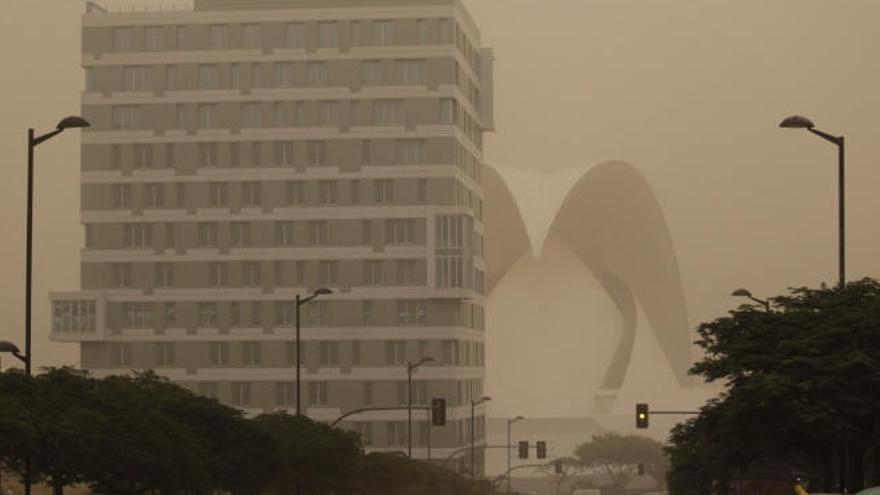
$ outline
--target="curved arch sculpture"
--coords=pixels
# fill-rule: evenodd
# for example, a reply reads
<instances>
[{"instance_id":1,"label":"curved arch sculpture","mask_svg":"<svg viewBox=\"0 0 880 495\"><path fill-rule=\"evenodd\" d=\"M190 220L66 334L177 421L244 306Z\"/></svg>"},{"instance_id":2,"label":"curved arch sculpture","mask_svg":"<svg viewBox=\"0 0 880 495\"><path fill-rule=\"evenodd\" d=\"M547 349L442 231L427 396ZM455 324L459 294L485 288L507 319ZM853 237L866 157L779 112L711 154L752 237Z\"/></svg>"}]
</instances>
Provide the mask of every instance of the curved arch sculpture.
<instances>
[{"instance_id":1,"label":"curved arch sculpture","mask_svg":"<svg viewBox=\"0 0 880 495\"><path fill-rule=\"evenodd\" d=\"M630 364L635 338L639 309L653 332L670 368L681 385L687 384L687 371L692 362L683 290L673 243L660 207L649 185L635 168L625 162L613 161L594 166L573 169L548 176L541 176L495 165L487 166L483 177L484 195L487 199L485 226L486 231L487 293L491 302L493 292L518 261L529 255L540 259L549 238L553 244L561 241L595 276L620 315L621 333L601 381L601 390L616 390L621 388Z\"/></svg>"}]
</instances>

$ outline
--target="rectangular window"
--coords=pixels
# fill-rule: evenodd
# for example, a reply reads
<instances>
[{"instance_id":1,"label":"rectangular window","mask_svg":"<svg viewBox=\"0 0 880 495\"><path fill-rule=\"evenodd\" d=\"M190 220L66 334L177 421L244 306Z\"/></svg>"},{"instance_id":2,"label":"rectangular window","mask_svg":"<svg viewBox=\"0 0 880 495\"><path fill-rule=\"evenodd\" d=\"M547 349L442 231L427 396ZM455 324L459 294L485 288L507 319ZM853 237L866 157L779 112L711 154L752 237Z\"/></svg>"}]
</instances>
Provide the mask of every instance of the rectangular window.
<instances>
[{"instance_id":1,"label":"rectangular window","mask_svg":"<svg viewBox=\"0 0 880 495\"><path fill-rule=\"evenodd\" d=\"M164 195L164 184L144 184L144 208L162 208L165 206Z\"/></svg>"},{"instance_id":2,"label":"rectangular window","mask_svg":"<svg viewBox=\"0 0 880 495\"><path fill-rule=\"evenodd\" d=\"M410 260L396 260L395 265L396 281L397 285L409 286L416 284L417 278L417 267L416 260Z\"/></svg>"},{"instance_id":3,"label":"rectangular window","mask_svg":"<svg viewBox=\"0 0 880 495\"><path fill-rule=\"evenodd\" d=\"M363 140L361 144L361 157L363 165L368 165L372 163L372 140Z\"/></svg>"},{"instance_id":4,"label":"rectangular window","mask_svg":"<svg viewBox=\"0 0 880 495\"><path fill-rule=\"evenodd\" d=\"M284 120L284 104L281 102L276 102L273 106L273 125L277 127L283 126Z\"/></svg>"},{"instance_id":5,"label":"rectangular window","mask_svg":"<svg viewBox=\"0 0 880 495\"><path fill-rule=\"evenodd\" d=\"M337 22L318 22L319 48L334 48L338 46L338 37Z\"/></svg>"},{"instance_id":6,"label":"rectangular window","mask_svg":"<svg viewBox=\"0 0 880 495\"><path fill-rule=\"evenodd\" d=\"M218 388L218 384L214 382L199 382L199 394L204 397L209 399L218 400L219 395Z\"/></svg>"},{"instance_id":7,"label":"rectangular window","mask_svg":"<svg viewBox=\"0 0 880 495\"><path fill-rule=\"evenodd\" d=\"M373 308L372 301L363 301L362 306L362 319L364 325L369 325L373 323Z\"/></svg>"},{"instance_id":8,"label":"rectangular window","mask_svg":"<svg viewBox=\"0 0 880 495\"><path fill-rule=\"evenodd\" d=\"M165 49L165 34L164 27L158 27L154 26L145 28L145 49L148 51L161 51Z\"/></svg>"},{"instance_id":9,"label":"rectangular window","mask_svg":"<svg viewBox=\"0 0 880 495\"><path fill-rule=\"evenodd\" d=\"M280 62L275 64L275 83L277 87L287 88L294 87L295 83L294 74L294 63L290 62Z\"/></svg>"},{"instance_id":10,"label":"rectangular window","mask_svg":"<svg viewBox=\"0 0 880 495\"><path fill-rule=\"evenodd\" d=\"M325 245L327 242L327 221L309 221L308 223L309 241L311 245Z\"/></svg>"},{"instance_id":11,"label":"rectangular window","mask_svg":"<svg viewBox=\"0 0 880 495\"><path fill-rule=\"evenodd\" d=\"M308 80L310 86L325 86L328 82L328 74L326 62L310 62L307 66Z\"/></svg>"},{"instance_id":12,"label":"rectangular window","mask_svg":"<svg viewBox=\"0 0 880 495\"><path fill-rule=\"evenodd\" d=\"M283 407L295 407L296 403L296 382L276 382L276 404Z\"/></svg>"},{"instance_id":13,"label":"rectangular window","mask_svg":"<svg viewBox=\"0 0 880 495\"><path fill-rule=\"evenodd\" d=\"M213 342L209 344L210 362L212 366L227 366L229 361L229 346L227 342Z\"/></svg>"},{"instance_id":14,"label":"rectangular window","mask_svg":"<svg viewBox=\"0 0 880 495\"><path fill-rule=\"evenodd\" d=\"M275 224L275 241L277 246L293 246L294 242L294 221L277 221Z\"/></svg>"},{"instance_id":15,"label":"rectangular window","mask_svg":"<svg viewBox=\"0 0 880 495\"><path fill-rule=\"evenodd\" d=\"M295 302L290 302L286 301L280 302L281 301L275 303L275 323L278 325L283 325L287 326L295 324Z\"/></svg>"},{"instance_id":16,"label":"rectangular window","mask_svg":"<svg viewBox=\"0 0 880 495\"><path fill-rule=\"evenodd\" d=\"M228 48L229 42L229 37L228 26L224 25L211 25L209 28L209 40L211 49L224 49Z\"/></svg>"},{"instance_id":17,"label":"rectangular window","mask_svg":"<svg viewBox=\"0 0 880 495\"><path fill-rule=\"evenodd\" d=\"M257 182L242 182L241 197L242 205L252 207L261 205L261 183Z\"/></svg>"},{"instance_id":18,"label":"rectangular window","mask_svg":"<svg viewBox=\"0 0 880 495\"><path fill-rule=\"evenodd\" d=\"M155 348L156 366L173 366L175 362L174 343L166 342L160 342L155 344Z\"/></svg>"},{"instance_id":19,"label":"rectangular window","mask_svg":"<svg viewBox=\"0 0 880 495\"><path fill-rule=\"evenodd\" d=\"M356 204L360 202L360 190L361 184L360 180L350 180L350 199L352 204Z\"/></svg>"},{"instance_id":20,"label":"rectangular window","mask_svg":"<svg viewBox=\"0 0 880 495\"><path fill-rule=\"evenodd\" d=\"M351 365L361 365L361 341L353 341L351 345Z\"/></svg>"},{"instance_id":21,"label":"rectangular window","mask_svg":"<svg viewBox=\"0 0 880 495\"><path fill-rule=\"evenodd\" d=\"M185 104L177 104L176 107L176 121L175 119L177 129L183 129L187 128L188 124L187 113L187 109Z\"/></svg>"},{"instance_id":22,"label":"rectangular window","mask_svg":"<svg viewBox=\"0 0 880 495\"><path fill-rule=\"evenodd\" d=\"M306 103L302 101L296 101L294 107L294 122L296 126L306 126L308 122L308 117L307 112Z\"/></svg>"},{"instance_id":23,"label":"rectangular window","mask_svg":"<svg viewBox=\"0 0 880 495\"><path fill-rule=\"evenodd\" d=\"M322 165L326 163L327 159L327 147L325 141L311 141L307 143L309 163L312 165Z\"/></svg>"},{"instance_id":24,"label":"rectangular window","mask_svg":"<svg viewBox=\"0 0 880 495\"><path fill-rule=\"evenodd\" d=\"M338 285L338 262L334 261L319 261L319 283L323 285Z\"/></svg>"},{"instance_id":25,"label":"rectangular window","mask_svg":"<svg viewBox=\"0 0 880 495\"><path fill-rule=\"evenodd\" d=\"M242 104L241 111L241 126L244 128L255 128L262 127L262 118L261 103L257 102L247 102Z\"/></svg>"},{"instance_id":26,"label":"rectangular window","mask_svg":"<svg viewBox=\"0 0 880 495\"><path fill-rule=\"evenodd\" d=\"M406 165L418 165L423 164L425 160L424 155L425 141L418 139L397 140L397 160L399 164Z\"/></svg>"},{"instance_id":27,"label":"rectangular window","mask_svg":"<svg viewBox=\"0 0 880 495\"><path fill-rule=\"evenodd\" d=\"M391 46L394 42L394 25L392 21L388 20L373 21L371 31L373 44L377 46Z\"/></svg>"},{"instance_id":28,"label":"rectangular window","mask_svg":"<svg viewBox=\"0 0 880 495\"><path fill-rule=\"evenodd\" d=\"M365 260L363 263L363 280L365 285L381 285L383 282L383 271L382 260Z\"/></svg>"},{"instance_id":29,"label":"rectangular window","mask_svg":"<svg viewBox=\"0 0 880 495\"><path fill-rule=\"evenodd\" d=\"M240 157L240 143L234 142L229 144L229 166L234 167L239 165Z\"/></svg>"},{"instance_id":30,"label":"rectangular window","mask_svg":"<svg viewBox=\"0 0 880 495\"><path fill-rule=\"evenodd\" d=\"M328 382L309 382L309 401L311 405L319 406L328 405Z\"/></svg>"},{"instance_id":31,"label":"rectangular window","mask_svg":"<svg viewBox=\"0 0 880 495\"><path fill-rule=\"evenodd\" d=\"M253 63L251 67L251 86L256 88L257 87L262 87L263 85L262 69L259 63Z\"/></svg>"},{"instance_id":32,"label":"rectangular window","mask_svg":"<svg viewBox=\"0 0 880 495\"><path fill-rule=\"evenodd\" d=\"M128 184L114 184L111 186L112 206L115 208L131 208L131 186Z\"/></svg>"},{"instance_id":33,"label":"rectangular window","mask_svg":"<svg viewBox=\"0 0 880 495\"><path fill-rule=\"evenodd\" d=\"M178 208L186 208L186 188L187 190L186 184L182 183L178 183L176 186L176 204Z\"/></svg>"},{"instance_id":34,"label":"rectangular window","mask_svg":"<svg viewBox=\"0 0 880 495\"><path fill-rule=\"evenodd\" d=\"M111 343L110 347L112 356L111 355L112 364L115 366L126 366L131 365L131 345L128 343Z\"/></svg>"},{"instance_id":35,"label":"rectangular window","mask_svg":"<svg viewBox=\"0 0 880 495\"><path fill-rule=\"evenodd\" d=\"M362 403L368 406L373 404L373 382L363 382L362 387Z\"/></svg>"},{"instance_id":36,"label":"rectangular window","mask_svg":"<svg viewBox=\"0 0 880 495\"><path fill-rule=\"evenodd\" d=\"M402 60L398 62L398 80L401 85L425 85L427 82L427 65L425 60Z\"/></svg>"},{"instance_id":37,"label":"rectangular window","mask_svg":"<svg viewBox=\"0 0 880 495\"><path fill-rule=\"evenodd\" d=\"M372 220L364 220L362 223L362 242L364 245L368 245L372 244L372 238L373 240L372 231Z\"/></svg>"},{"instance_id":38,"label":"rectangular window","mask_svg":"<svg viewBox=\"0 0 880 495\"><path fill-rule=\"evenodd\" d=\"M339 364L339 354L338 349L339 345L338 342L320 342L319 347L319 364L322 366L335 366Z\"/></svg>"},{"instance_id":39,"label":"rectangular window","mask_svg":"<svg viewBox=\"0 0 880 495\"><path fill-rule=\"evenodd\" d=\"M152 327L152 303L124 303L122 306L124 322L124 327L134 329L144 329Z\"/></svg>"},{"instance_id":40,"label":"rectangular window","mask_svg":"<svg viewBox=\"0 0 880 495\"><path fill-rule=\"evenodd\" d=\"M333 204L337 203L337 185L336 181L330 180L322 180L318 182L319 188L319 204Z\"/></svg>"},{"instance_id":41,"label":"rectangular window","mask_svg":"<svg viewBox=\"0 0 880 495\"><path fill-rule=\"evenodd\" d=\"M288 181L286 184L286 201L288 205L298 205L305 202L304 185L303 181Z\"/></svg>"},{"instance_id":42,"label":"rectangular window","mask_svg":"<svg viewBox=\"0 0 880 495\"><path fill-rule=\"evenodd\" d=\"M129 105L123 105L121 106L114 106L112 112L113 128L125 130L128 129L136 129L140 128L142 124L141 107Z\"/></svg>"},{"instance_id":43,"label":"rectangular window","mask_svg":"<svg viewBox=\"0 0 880 495\"><path fill-rule=\"evenodd\" d=\"M164 323L164 327L167 328L174 326L176 323L176 307L175 303L168 302L170 303L164 303L163 319Z\"/></svg>"},{"instance_id":44,"label":"rectangular window","mask_svg":"<svg viewBox=\"0 0 880 495\"><path fill-rule=\"evenodd\" d=\"M262 46L261 27L259 24L244 24L242 28L242 37L243 47L248 49L259 48Z\"/></svg>"},{"instance_id":45,"label":"rectangular window","mask_svg":"<svg viewBox=\"0 0 880 495\"><path fill-rule=\"evenodd\" d=\"M153 90L152 82L153 66L127 66L123 68L123 82L125 91L138 91L143 92Z\"/></svg>"},{"instance_id":46,"label":"rectangular window","mask_svg":"<svg viewBox=\"0 0 880 495\"><path fill-rule=\"evenodd\" d=\"M398 125L402 123L402 100L376 100L373 105L373 120L375 125Z\"/></svg>"},{"instance_id":47,"label":"rectangular window","mask_svg":"<svg viewBox=\"0 0 880 495\"><path fill-rule=\"evenodd\" d=\"M373 184L374 188L373 187L374 196L373 198L374 202L384 204L393 203L394 199L394 179L382 179L380 180L374 180Z\"/></svg>"},{"instance_id":48,"label":"rectangular window","mask_svg":"<svg viewBox=\"0 0 880 495\"><path fill-rule=\"evenodd\" d=\"M417 179L417 201L421 203L427 202L427 179Z\"/></svg>"},{"instance_id":49,"label":"rectangular window","mask_svg":"<svg viewBox=\"0 0 880 495\"><path fill-rule=\"evenodd\" d=\"M177 26L175 35L176 41L176 46L177 50L184 50L188 48L187 26Z\"/></svg>"},{"instance_id":50,"label":"rectangular window","mask_svg":"<svg viewBox=\"0 0 880 495\"><path fill-rule=\"evenodd\" d=\"M231 402L233 406L240 407L248 407L251 403L251 384L247 382L231 382Z\"/></svg>"},{"instance_id":51,"label":"rectangular window","mask_svg":"<svg viewBox=\"0 0 880 495\"><path fill-rule=\"evenodd\" d=\"M411 244L416 242L416 219L391 219L386 221L386 244Z\"/></svg>"},{"instance_id":52,"label":"rectangular window","mask_svg":"<svg viewBox=\"0 0 880 495\"><path fill-rule=\"evenodd\" d=\"M153 167L153 146L148 144L137 144L133 146L134 158L134 167L140 169Z\"/></svg>"},{"instance_id":53,"label":"rectangular window","mask_svg":"<svg viewBox=\"0 0 880 495\"><path fill-rule=\"evenodd\" d=\"M328 318L327 301L313 301L308 306L308 321L311 326L326 326L328 323Z\"/></svg>"},{"instance_id":54,"label":"rectangular window","mask_svg":"<svg viewBox=\"0 0 880 495\"><path fill-rule=\"evenodd\" d=\"M229 307L230 313L230 325L233 327L237 327L241 325L241 308L239 302L231 302Z\"/></svg>"},{"instance_id":55,"label":"rectangular window","mask_svg":"<svg viewBox=\"0 0 880 495\"><path fill-rule=\"evenodd\" d=\"M165 90L169 91L178 89L177 68L173 65L167 65L165 73L166 78L165 83L166 81Z\"/></svg>"},{"instance_id":56,"label":"rectangular window","mask_svg":"<svg viewBox=\"0 0 880 495\"><path fill-rule=\"evenodd\" d=\"M338 114L337 110L338 106L336 101L320 101L318 104L319 125L325 127L330 127L338 125Z\"/></svg>"},{"instance_id":57,"label":"rectangular window","mask_svg":"<svg viewBox=\"0 0 880 495\"><path fill-rule=\"evenodd\" d=\"M296 285L301 287L306 285L306 265L304 261L295 261L296 281Z\"/></svg>"},{"instance_id":58,"label":"rectangular window","mask_svg":"<svg viewBox=\"0 0 880 495\"><path fill-rule=\"evenodd\" d=\"M300 23L292 23L286 25L285 38L285 46L288 48L305 48L305 31L304 24Z\"/></svg>"},{"instance_id":59,"label":"rectangular window","mask_svg":"<svg viewBox=\"0 0 880 495\"><path fill-rule=\"evenodd\" d=\"M369 60L362 63L362 84L366 86L375 86L382 85L384 81L382 65L382 62L377 60Z\"/></svg>"},{"instance_id":60,"label":"rectangular window","mask_svg":"<svg viewBox=\"0 0 880 495\"><path fill-rule=\"evenodd\" d=\"M242 342L242 361L245 366L255 366L261 364L262 361L261 356L261 342Z\"/></svg>"},{"instance_id":61,"label":"rectangular window","mask_svg":"<svg viewBox=\"0 0 880 495\"><path fill-rule=\"evenodd\" d=\"M242 283L246 286L261 286L261 264L258 262L242 262Z\"/></svg>"},{"instance_id":62,"label":"rectangular window","mask_svg":"<svg viewBox=\"0 0 880 495\"><path fill-rule=\"evenodd\" d=\"M199 89L216 89L220 87L219 74L219 66L215 64L203 64L199 66Z\"/></svg>"},{"instance_id":63,"label":"rectangular window","mask_svg":"<svg viewBox=\"0 0 880 495\"><path fill-rule=\"evenodd\" d=\"M199 153L200 165L203 167L215 167L219 166L218 155L218 148L217 143L199 143Z\"/></svg>"},{"instance_id":64,"label":"rectangular window","mask_svg":"<svg viewBox=\"0 0 880 495\"><path fill-rule=\"evenodd\" d=\"M219 118L219 104L209 103L211 104L199 104L199 123L201 128L208 129L215 128L220 125Z\"/></svg>"},{"instance_id":65,"label":"rectangular window","mask_svg":"<svg viewBox=\"0 0 880 495\"><path fill-rule=\"evenodd\" d=\"M137 224L125 224L123 230L123 244L124 248L143 249L152 248L152 224L145 224L139 223Z\"/></svg>"},{"instance_id":66,"label":"rectangular window","mask_svg":"<svg viewBox=\"0 0 880 495\"><path fill-rule=\"evenodd\" d=\"M174 263L157 263L155 266L155 287L174 287Z\"/></svg>"},{"instance_id":67,"label":"rectangular window","mask_svg":"<svg viewBox=\"0 0 880 495\"><path fill-rule=\"evenodd\" d=\"M231 64L231 69L230 80L232 88L241 89L244 87L244 83L242 69L242 64L238 63Z\"/></svg>"},{"instance_id":68,"label":"rectangular window","mask_svg":"<svg viewBox=\"0 0 880 495\"><path fill-rule=\"evenodd\" d=\"M209 285L213 287L222 287L228 285L228 264L223 262L211 262L208 264L209 270Z\"/></svg>"},{"instance_id":69,"label":"rectangular window","mask_svg":"<svg viewBox=\"0 0 880 495\"><path fill-rule=\"evenodd\" d=\"M173 143L169 143L165 145L165 166L168 168L172 168L176 167L176 145Z\"/></svg>"},{"instance_id":70,"label":"rectangular window","mask_svg":"<svg viewBox=\"0 0 880 495\"><path fill-rule=\"evenodd\" d=\"M113 29L113 50L119 52L125 52L134 50L134 32L132 28L128 27L122 27Z\"/></svg>"},{"instance_id":71,"label":"rectangular window","mask_svg":"<svg viewBox=\"0 0 880 495\"><path fill-rule=\"evenodd\" d=\"M258 167L262 165L262 143L258 142L252 142L251 145L251 165L254 167Z\"/></svg>"},{"instance_id":72,"label":"rectangular window","mask_svg":"<svg viewBox=\"0 0 880 495\"><path fill-rule=\"evenodd\" d=\"M217 303L211 302L200 302L198 305L198 322L200 327L216 327L217 323Z\"/></svg>"},{"instance_id":73,"label":"rectangular window","mask_svg":"<svg viewBox=\"0 0 880 495\"><path fill-rule=\"evenodd\" d=\"M201 222L198 224L199 242L200 247L217 247L217 235L218 227L216 223L205 222Z\"/></svg>"},{"instance_id":74,"label":"rectangular window","mask_svg":"<svg viewBox=\"0 0 880 495\"><path fill-rule=\"evenodd\" d=\"M444 98L440 100L440 122L444 124L455 124L455 103L454 99L450 98Z\"/></svg>"},{"instance_id":75,"label":"rectangular window","mask_svg":"<svg viewBox=\"0 0 880 495\"><path fill-rule=\"evenodd\" d=\"M251 314L252 324L257 327L262 326L263 318L263 309L262 302L258 301L253 301L251 304Z\"/></svg>"},{"instance_id":76,"label":"rectangular window","mask_svg":"<svg viewBox=\"0 0 880 495\"><path fill-rule=\"evenodd\" d=\"M224 182L213 182L209 184L209 191L208 200L209 206L214 208L225 207L229 206L228 199L228 184Z\"/></svg>"},{"instance_id":77,"label":"rectangular window","mask_svg":"<svg viewBox=\"0 0 880 495\"><path fill-rule=\"evenodd\" d=\"M398 324L423 324L427 323L426 309L426 305L425 301L417 300L408 300L406 301L398 301Z\"/></svg>"},{"instance_id":78,"label":"rectangular window","mask_svg":"<svg viewBox=\"0 0 880 495\"><path fill-rule=\"evenodd\" d=\"M359 101L350 101L350 107L349 124L351 127L361 125L362 121L361 113L362 103Z\"/></svg>"},{"instance_id":79,"label":"rectangular window","mask_svg":"<svg viewBox=\"0 0 880 495\"><path fill-rule=\"evenodd\" d=\"M424 19L418 19L417 22L417 33L418 43L421 45L425 45L430 44L430 25L428 20Z\"/></svg>"},{"instance_id":80,"label":"rectangular window","mask_svg":"<svg viewBox=\"0 0 880 495\"><path fill-rule=\"evenodd\" d=\"M401 365L405 363L405 345L404 341L386 341L386 364L391 365Z\"/></svg>"},{"instance_id":81,"label":"rectangular window","mask_svg":"<svg viewBox=\"0 0 880 495\"><path fill-rule=\"evenodd\" d=\"M246 247L250 245L251 241L251 231L249 222L232 222L231 227L231 242L233 247Z\"/></svg>"},{"instance_id":82,"label":"rectangular window","mask_svg":"<svg viewBox=\"0 0 880 495\"><path fill-rule=\"evenodd\" d=\"M294 165L294 142L292 141L275 142L275 151L276 164L280 166L287 166Z\"/></svg>"}]
</instances>

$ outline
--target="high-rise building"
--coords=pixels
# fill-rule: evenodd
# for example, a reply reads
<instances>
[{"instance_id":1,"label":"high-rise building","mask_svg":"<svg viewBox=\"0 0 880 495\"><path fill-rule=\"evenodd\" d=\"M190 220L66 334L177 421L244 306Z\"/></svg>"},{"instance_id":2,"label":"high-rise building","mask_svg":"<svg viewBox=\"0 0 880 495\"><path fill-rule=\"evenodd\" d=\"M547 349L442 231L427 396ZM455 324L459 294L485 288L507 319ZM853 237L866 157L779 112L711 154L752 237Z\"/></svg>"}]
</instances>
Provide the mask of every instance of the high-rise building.
<instances>
[{"instance_id":1,"label":"high-rise building","mask_svg":"<svg viewBox=\"0 0 880 495\"><path fill-rule=\"evenodd\" d=\"M435 397L448 400L447 426L430 428L424 410L414 413L414 456L441 458L470 443L471 401L481 397L484 377L484 311L483 206L480 178L483 132L492 129L492 53L481 45L478 28L459 0L195 0L193 10L112 12L90 2L83 17L82 49L86 83L81 112L93 125L82 137L82 220L85 230L80 291L52 293L52 340L80 344L82 367L99 376L149 368L181 385L252 414L295 407L294 299L326 286L333 291L302 306L302 411L324 422L357 408L402 406L407 404L407 364L428 357L433 359L414 373L413 402L424 407ZM406 410L359 413L344 424L359 431L369 450L404 450L407 442ZM476 433L478 445L484 437L484 406L477 406Z\"/></svg>"}]
</instances>

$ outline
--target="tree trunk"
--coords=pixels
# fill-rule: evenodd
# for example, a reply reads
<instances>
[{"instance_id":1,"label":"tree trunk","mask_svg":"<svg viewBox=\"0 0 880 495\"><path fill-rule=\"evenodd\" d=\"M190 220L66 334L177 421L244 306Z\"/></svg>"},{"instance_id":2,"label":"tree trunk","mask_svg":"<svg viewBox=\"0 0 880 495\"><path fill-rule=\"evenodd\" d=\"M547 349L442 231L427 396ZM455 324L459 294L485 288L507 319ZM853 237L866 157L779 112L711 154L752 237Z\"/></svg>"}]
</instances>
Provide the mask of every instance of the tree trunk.
<instances>
[{"instance_id":1,"label":"tree trunk","mask_svg":"<svg viewBox=\"0 0 880 495\"><path fill-rule=\"evenodd\" d=\"M60 482L54 482L52 485L52 491L53 495L63 495L64 493L64 484Z\"/></svg>"}]
</instances>

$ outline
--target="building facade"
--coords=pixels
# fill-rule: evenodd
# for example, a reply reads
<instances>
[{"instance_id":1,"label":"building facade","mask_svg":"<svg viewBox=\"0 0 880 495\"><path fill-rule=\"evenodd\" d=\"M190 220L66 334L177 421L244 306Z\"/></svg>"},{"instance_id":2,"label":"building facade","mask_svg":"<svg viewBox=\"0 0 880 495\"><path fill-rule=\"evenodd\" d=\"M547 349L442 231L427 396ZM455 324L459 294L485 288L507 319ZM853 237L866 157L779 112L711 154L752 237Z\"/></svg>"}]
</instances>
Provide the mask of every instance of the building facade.
<instances>
[{"instance_id":1,"label":"building facade","mask_svg":"<svg viewBox=\"0 0 880 495\"><path fill-rule=\"evenodd\" d=\"M83 62L86 80L81 112L93 125L82 136L82 221L85 231L80 290L52 293L52 340L80 344L82 367L99 376L149 368L181 385L252 414L295 407L295 297L326 287L334 291L302 306L302 411L325 422L356 408L401 406L407 404L407 364L428 357L433 359L414 373L413 403L426 406L433 397L448 400L447 426L431 428L423 411L414 412L413 455L440 459L470 443L471 401L482 396L484 373L484 299L482 133L492 129L492 53L481 45L477 27L459 0L196 0L192 11L110 12L91 2L83 19ZM376 411L355 415L345 425L360 432L368 450L404 450L407 443L406 411ZM483 405L477 407L475 437L482 444L485 422Z\"/></svg>"}]
</instances>

